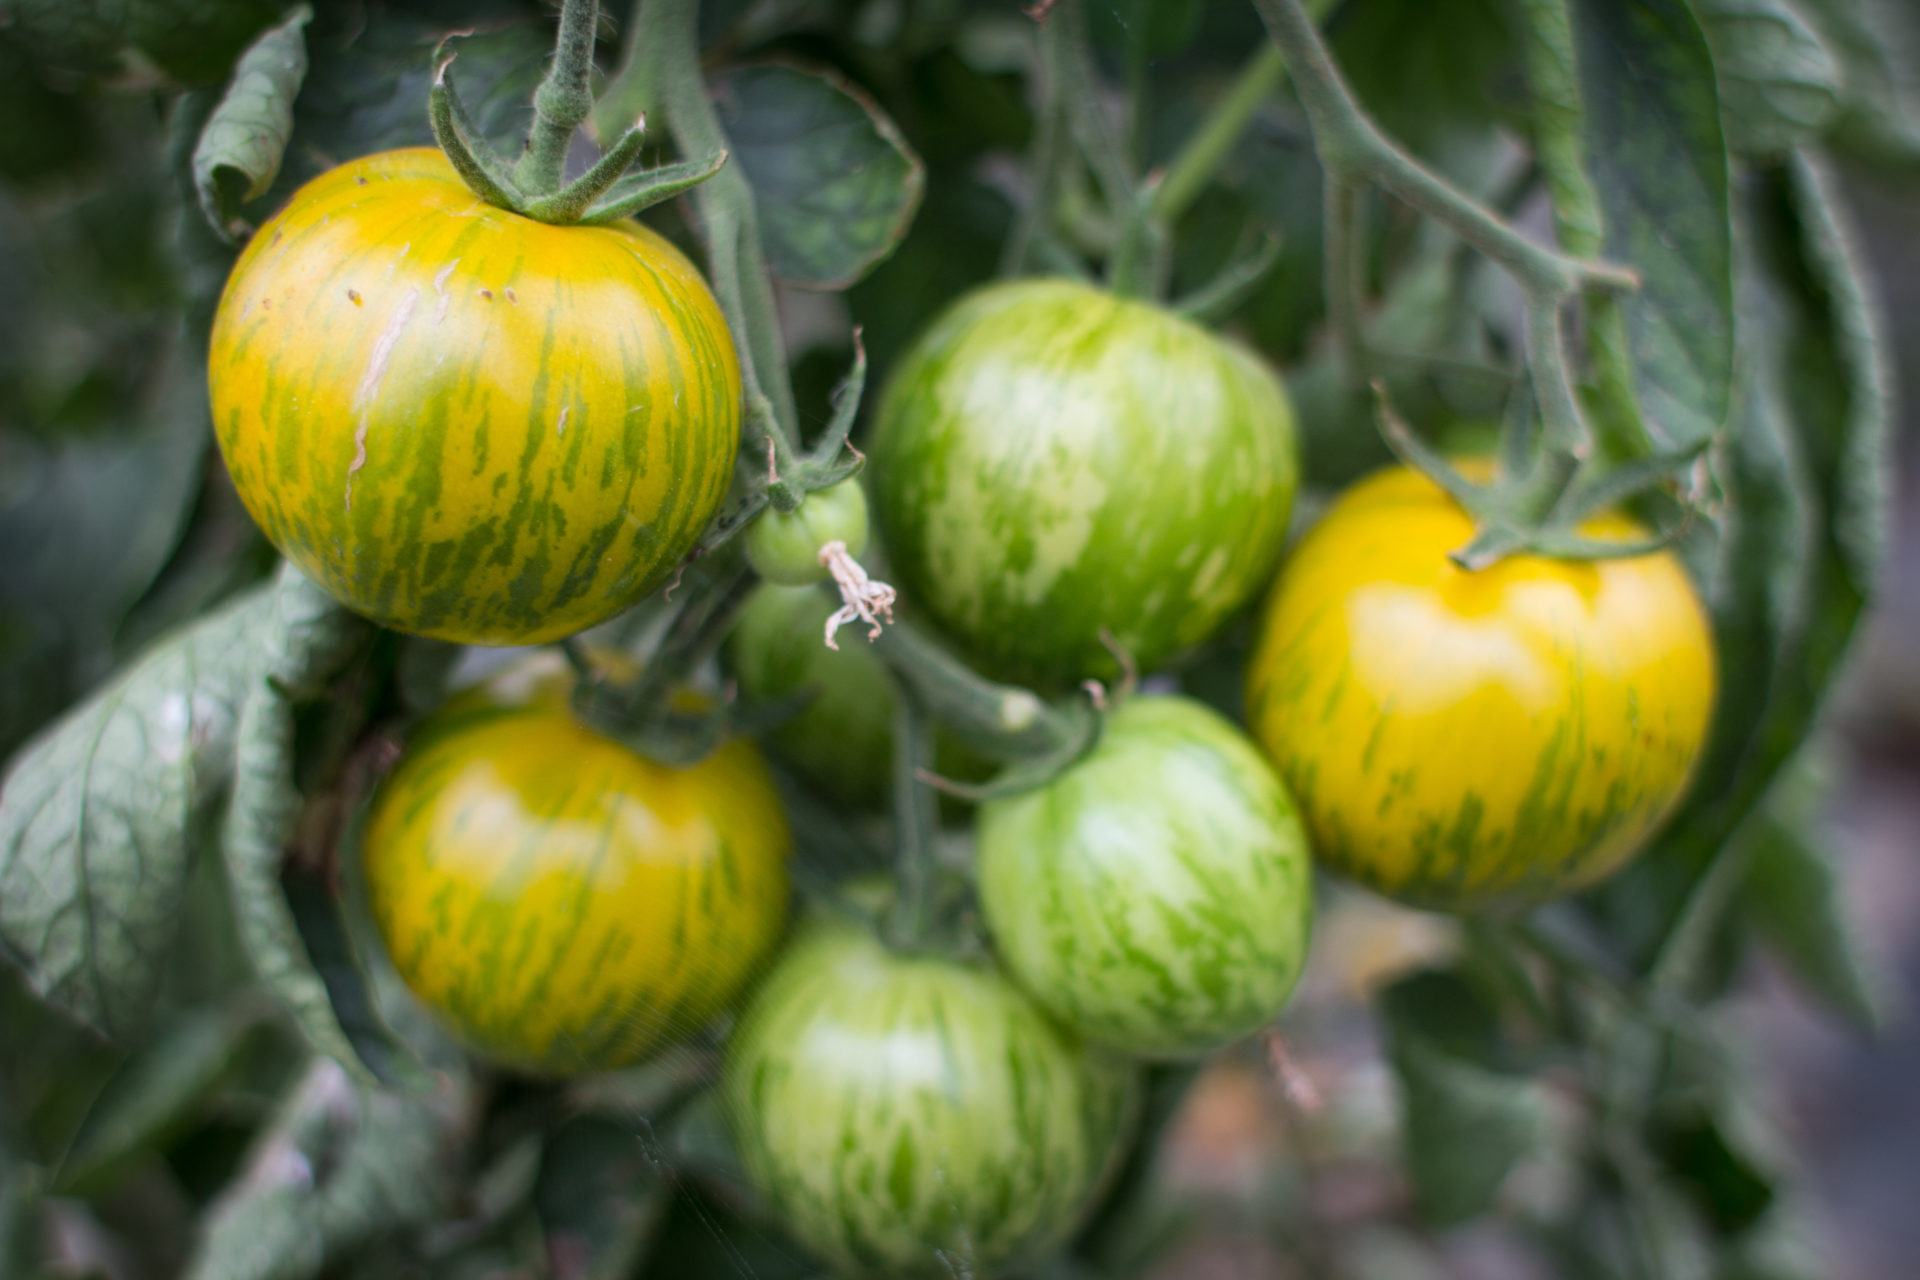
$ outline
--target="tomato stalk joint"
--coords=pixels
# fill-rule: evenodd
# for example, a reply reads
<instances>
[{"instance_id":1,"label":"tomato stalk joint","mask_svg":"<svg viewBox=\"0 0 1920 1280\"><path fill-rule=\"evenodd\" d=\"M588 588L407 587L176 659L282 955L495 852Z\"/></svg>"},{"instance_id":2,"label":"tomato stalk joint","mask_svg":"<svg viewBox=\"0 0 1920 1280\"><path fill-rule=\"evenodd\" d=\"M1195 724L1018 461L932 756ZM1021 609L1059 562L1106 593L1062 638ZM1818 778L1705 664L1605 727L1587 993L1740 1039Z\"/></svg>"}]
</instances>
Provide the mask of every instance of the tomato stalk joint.
<instances>
[{"instance_id":1,"label":"tomato stalk joint","mask_svg":"<svg viewBox=\"0 0 1920 1280\"><path fill-rule=\"evenodd\" d=\"M485 140L458 96L448 72L456 57L442 46L435 53L433 82L429 94L429 116L436 141L464 183L481 199L527 217L555 225L607 223L632 215L694 187L717 173L727 163L728 151L629 174L645 140L645 114L606 148L597 163L571 182L563 181L565 155L574 131L592 112L590 81L598 0L565 0L552 68L535 95L535 119L524 154L511 169Z\"/></svg>"}]
</instances>

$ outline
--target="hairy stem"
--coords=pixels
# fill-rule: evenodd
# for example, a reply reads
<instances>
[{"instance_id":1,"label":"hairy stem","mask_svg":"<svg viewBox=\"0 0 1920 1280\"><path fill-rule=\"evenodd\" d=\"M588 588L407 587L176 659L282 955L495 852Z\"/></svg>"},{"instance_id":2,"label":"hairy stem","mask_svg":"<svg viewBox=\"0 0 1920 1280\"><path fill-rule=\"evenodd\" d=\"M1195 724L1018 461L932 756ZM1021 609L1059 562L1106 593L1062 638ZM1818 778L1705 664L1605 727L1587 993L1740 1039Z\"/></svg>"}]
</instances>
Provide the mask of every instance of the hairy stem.
<instances>
[{"instance_id":1,"label":"hairy stem","mask_svg":"<svg viewBox=\"0 0 1920 1280\"><path fill-rule=\"evenodd\" d=\"M1577 49L1567 0L1519 0L1524 23L1525 66L1532 98L1536 156L1552 197L1557 235L1563 251L1580 259L1600 256L1604 243L1604 219L1600 197L1586 166L1583 105L1578 80ZM1602 295L1591 298L1587 306L1587 342L1598 391L1597 414L1606 440L1622 452L1644 452L1650 443L1636 409L1623 314L1616 299Z\"/></svg>"},{"instance_id":2,"label":"hairy stem","mask_svg":"<svg viewBox=\"0 0 1920 1280\"><path fill-rule=\"evenodd\" d=\"M1004 247L999 268L1001 276L1017 276L1025 270L1038 240L1049 225L1057 189L1056 175L1066 131L1060 86L1064 77L1062 36L1058 25L1050 23L1042 27L1038 36L1037 85L1034 136L1026 167L1030 182L1029 200L1020 211Z\"/></svg>"},{"instance_id":3,"label":"hairy stem","mask_svg":"<svg viewBox=\"0 0 1920 1280\"><path fill-rule=\"evenodd\" d=\"M924 942L932 924L939 797L921 778L933 768L933 723L915 695L909 692L900 697L895 722L895 748L893 765L894 849L894 900L885 924L886 941L897 950L912 950Z\"/></svg>"},{"instance_id":4,"label":"hairy stem","mask_svg":"<svg viewBox=\"0 0 1920 1280\"><path fill-rule=\"evenodd\" d=\"M1356 184L1330 173L1325 176L1323 221L1325 294L1342 372L1350 386L1363 386L1369 378L1369 368L1361 319L1364 291L1364 236L1361 224L1362 190Z\"/></svg>"},{"instance_id":5,"label":"hairy stem","mask_svg":"<svg viewBox=\"0 0 1920 1280\"><path fill-rule=\"evenodd\" d=\"M1255 54L1168 165L1164 177L1153 196L1153 216L1162 223L1170 226L1190 206L1223 164L1261 104L1268 100L1286 80L1286 64L1277 47L1269 43Z\"/></svg>"},{"instance_id":6,"label":"hairy stem","mask_svg":"<svg viewBox=\"0 0 1920 1280\"><path fill-rule=\"evenodd\" d=\"M1533 242L1483 206L1452 187L1386 138L1361 110L1299 0L1254 0L1255 6L1287 62L1328 172L1345 179L1367 181L1446 225L1508 271L1533 296L1565 297L1586 286L1630 290L1639 284L1634 272L1608 263L1572 258Z\"/></svg>"},{"instance_id":7,"label":"hairy stem","mask_svg":"<svg viewBox=\"0 0 1920 1280\"><path fill-rule=\"evenodd\" d=\"M764 257L753 190L739 166L727 165L696 189L694 199L705 236L714 291L738 346L746 403L742 453L770 460L769 498L777 509L792 510L801 497L789 482L797 467L798 417L789 378L771 280ZM636 13L632 46L636 59L626 74L636 82L635 97L660 102L678 150L689 159L730 151L729 141L707 97L700 61L697 0L647 0Z\"/></svg>"},{"instance_id":8,"label":"hairy stem","mask_svg":"<svg viewBox=\"0 0 1920 1280\"><path fill-rule=\"evenodd\" d=\"M514 170L514 182L521 192L533 197L548 196L560 190L567 154L574 132L593 112L591 78L599 0L564 0L553 61L534 97L535 119L529 135L528 146Z\"/></svg>"},{"instance_id":9,"label":"hairy stem","mask_svg":"<svg viewBox=\"0 0 1920 1280\"><path fill-rule=\"evenodd\" d=\"M1003 756L1016 758L1043 756L1061 749L1080 737L1080 729L1030 690L999 683L977 674L910 623L899 620L874 641L874 650L905 688L941 723L952 725L968 739Z\"/></svg>"}]
</instances>

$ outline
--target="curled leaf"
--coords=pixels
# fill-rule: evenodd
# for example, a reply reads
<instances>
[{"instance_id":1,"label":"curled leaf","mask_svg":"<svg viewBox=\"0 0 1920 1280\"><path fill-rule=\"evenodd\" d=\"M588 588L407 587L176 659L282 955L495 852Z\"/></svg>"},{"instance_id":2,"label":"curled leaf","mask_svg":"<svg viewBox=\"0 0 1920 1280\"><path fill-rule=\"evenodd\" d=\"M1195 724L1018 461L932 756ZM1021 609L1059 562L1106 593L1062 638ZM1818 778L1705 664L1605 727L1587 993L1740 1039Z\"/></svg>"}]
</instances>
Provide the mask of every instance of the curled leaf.
<instances>
[{"instance_id":1,"label":"curled leaf","mask_svg":"<svg viewBox=\"0 0 1920 1280\"><path fill-rule=\"evenodd\" d=\"M293 105L309 67L304 32L313 12L303 3L280 24L262 33L241 57L228 90L203 129L193 155L194 182L204 214L217 231L234 239L251 229L238 219L238 206L266 193L277 175L293 128Z\"/></svg>"}]
</instances>

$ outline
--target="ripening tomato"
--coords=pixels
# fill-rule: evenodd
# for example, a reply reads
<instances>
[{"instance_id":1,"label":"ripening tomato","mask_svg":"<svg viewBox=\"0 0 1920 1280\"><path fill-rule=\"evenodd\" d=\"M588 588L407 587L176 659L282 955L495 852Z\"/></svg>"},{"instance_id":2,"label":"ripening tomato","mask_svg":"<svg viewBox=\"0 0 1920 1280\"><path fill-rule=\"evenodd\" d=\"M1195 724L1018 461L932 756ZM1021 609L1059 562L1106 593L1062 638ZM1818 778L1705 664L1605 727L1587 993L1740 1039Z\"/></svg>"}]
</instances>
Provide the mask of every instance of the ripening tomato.
<instances>
[{"instance_id":1,"label":"ripening tomato","mask_svg":"<svg viewBox=\"0 0 1920 1280\"><path fill-rule=\"evenodd\" d=\"M843 1273L907 1280L986 1275L1043 1256L1067 1239L1124 1151L1138 1107L1138 1071L1120 1058L1081 1045L989 966L891 952L861 924L824 919L811 922L778 961L730 1037L721 1078L722 1099L744 1164L757 1190L793 1234Z\"/></svg>"},{"instance_id":2,"label":"ripening tomato","mask_svg":"<svg viewBox=\"0 0 1920 1280\"><path fill-rule=\"evenodd\" d=\"M1163 308L1065 280L1024 280L990 286L965 297L940 317L905 357L883 397L871 451L876 513L901 591L998 676L1055 686L1112 670L1103 630L1148 670L1204 638L1266 582L1281 551L1299 473L1293 412L1279 379L1252 353Z\"/></svg>"},{"instance_id":3,"label":"ripening tomato","mask_svg":"<svg viewBox=\"0 0 1920 1280\"><path fill-rule=\"evenodd\" d=\"M1592 884L1631 859L1677 804L1702 750L1715 693L1716 666L1709 620L1677 557L1668 552L1623 559L1574 562L1521 554L1477 572L1462 571L1446 555L1473 536L1471 518L1430 479L1393 467L1355 484L1333 504L1286 564L1264 609L1264 629L1249 670L1249 721L1305 812L1316 852L1329 866L1409 903L1456 910L1542 900ZM1645 532L1622 515L1605 513L1581 528L1591 538L1624 542Z\"/></svg>"},{"instance_id":4,"label":"ripening tomato","mask_svg":"<svg viewBox=\"0 0 1920 1280\"><path fill-rule=\"evenodd\" d=\"M977 867L982 914L1002 962L1029 993L1070 1028L1102 1044L1141 1056L1178 1057L1201 1053L1243 1037L1275 1019L1302 972L1311 918L1310 858L1305 832L1292 800L1254 744L1218 714L1188 698L1139 696L1114 711L1094 751L1043 786L985 803L978 814Z\"/></svg>"},{"instance_id":5,"label":"ripening tomato","mask_svg":"<svg viewBox=\"0 0 1920 1280\"><path fill-rule=\"evenodd\" d=\"M570 710L566 674L535 664L452 700L421 727L376 795L362 847L371 910L401 977L474 1051L505 1064L547 1075L625 1066L702 1024L728 1005L771 949L785 920L791 840L773 783L753 746L736 739L691 768L656 764L578 722Z\"/></svg>"},{"instance_id":6,"label":"ripening tomato","mask_svg":"<svg viewBox=\"0 0 1920 1280\"><path fill-rule=\"evenodd\" d=\"M355 159L312 180L256 234L232 270L212 328L208 383L218 441L241 499L275 546L346 605L388 627L469 644L526 644L563 637L621 612L658 584L691 549L727 490L738 445L741 386L736 354L719 308L695 268L663 238L633 222L554 227L487 204L468 191L439 150L418 147Z\"/></svg>"}]
</instances>

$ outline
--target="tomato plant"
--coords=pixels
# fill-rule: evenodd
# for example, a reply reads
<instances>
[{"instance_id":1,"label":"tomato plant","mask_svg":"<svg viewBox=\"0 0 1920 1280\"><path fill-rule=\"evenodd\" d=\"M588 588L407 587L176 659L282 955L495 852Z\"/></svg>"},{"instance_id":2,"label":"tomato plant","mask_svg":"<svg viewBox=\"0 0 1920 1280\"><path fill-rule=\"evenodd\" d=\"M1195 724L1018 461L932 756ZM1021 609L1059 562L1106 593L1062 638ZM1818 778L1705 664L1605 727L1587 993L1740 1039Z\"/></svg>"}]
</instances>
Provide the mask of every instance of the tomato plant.
<instances>
[{"instance_id":1,"label":"tomato plant","mask_svg":"<svg viewBox=\"0 0 1920 1280\"><path fill-rule=\"evenodd\" d=\"M844 1272L882 1276L986 1274L1055 1249L1079 1221L1125 1142L1138 1099L1134 1069L1065 1035L1003 978L987 968L891 952L858 925L819 922L794 941L751 1002L730 1041L720 1088L751 1181L792 1233Z\"/></svg>"},{"instance_id":2,"label":"tomato plant","mask_svg":"<svg viewBox=\"0 0 1920 1280\"><path fill-rule=\"evenodd\" d=\"M1101 633L1151 668L1204 639L1263 583L1279 553L1299 475L1293 413L1277 378L1252 354L1163 309L1064 280L1037 280L987 287L954 304L916 342L885 391L873 439L877 513L896 572L916 600L990 669L1015 678L1065 683L1113 666Z\"/></svg>"},{"instance_id":3,"label":"tomato plant","mask_svg":"<svg viewBox=\"0 0 1920 1280\"><path fill-rule=\"evenodd\" d=\"M1308 846L1294 803L1250 742L1214 712L1183 698L1132 699L1114 713L1096 748L1055 781L983 806L979 820L978 874L983 917L1006 967L1041 1004L1082 1035L1129 1053L1157 1056L1191 1055L1236 1041L1272 1021L1292 991L1304 962L1312 912Z\"/></svg>"},{"instance_id":4,"label":"tomato plant","mask_svg":"<svg viewBox=\"0 0 1920 1280\"><path fill-rule=\"evenodd\" d=\"M619 613L658 585L696 541L723 498L739 440L739 376L732 338L698 271L661 236L634 223L553 227L489 205L470 192L438 150L414 149L377 154L336 167L301 189L252 239L229 277L214 323L208 381L219 442L240 497L276 547L351 607L386 626L463 643L515 644L557 639Z\"/></svg>"},{"instance_id":5,"label":"tomato plant","mask_svg":"<svg viewBox=\"0 0 1920 1280\"><path fill-rule=\"evenodd\" d=\"M1900 610L1854 649L1887 572L1888 353L1846 191L1868 171L1889 245L1912 223L1899 175L1920 167L1896 0L1048 0L1030 5L701 3L700 0L0 0L0 1275L814 1280L832 1274L1148 1280L1231 1258L1265 1274L1826 1275L1796 1243L1862 1225L1830 1218L1828 1123L1771 1133L1769 1099L1836 1094L1896 1117L1823 1040L1821 1075L1799 1075L1802 1018L1748 1017L1786 977L1812 1009L1882 1027L1895 989L1874 965L1906 870L1875 858L1865 882L1843 856L1887 806L1913 751ZM1874 1176L1889 1187L1913 1160L1894 1123ZM1828 795L1861 796L1872 821L1823 821Z\"/></svg>"},{"instance_id":6,"label":"tomato plant","mask_svg":"<svg viewBox=\"0 0 1920 1280\"><path fill-rule=\"evenodd\" d=\"M771 947L785 919L790 835L771 781L751 744L736 741L690 769L657 765L579 723L567 707L568 680L521 671L453 700L415 734L374 801L364 839L363 859L370 906L394 965L413 991L477 1051L505 1064L540 1073L569 1073L624 1066L691 1032L727 1006Z\"/></svg>"},{"instance_id":7,"label":"tomato plant","mask_svg":"<svg viewBox=\"0 0 1920 1280\"><path fill-rule=\"evenodd\" d=\"M1459 910L1557 896L1605 877L1634 855L1679 801L1704 745L1714 695L1715 655L1707 616L1678 560L1669 552L1579 563L1523 555L1474 573L1459 568L1446 554L1472 535L1470 518L1429 480L1395 468L1363 480L1341 495L1291 556L1266 607L1249 678L1249 720L1298 797L1324 862L1374 888L1416 903ZM1623 516L1601 515L1583 529L1596 539L1626 542L1645 532Z\"/></svg>"}]
</instances>

